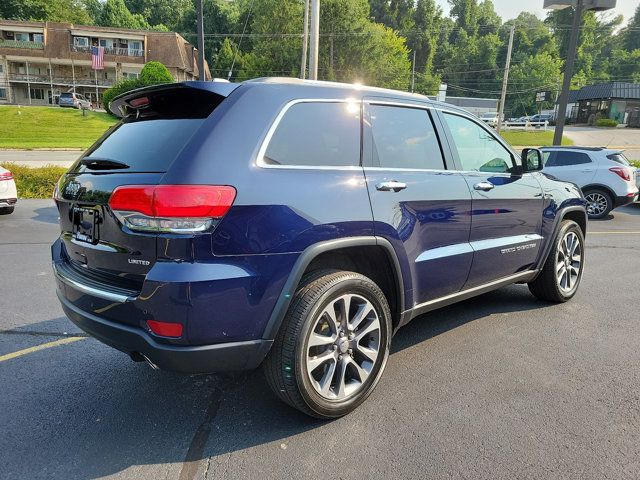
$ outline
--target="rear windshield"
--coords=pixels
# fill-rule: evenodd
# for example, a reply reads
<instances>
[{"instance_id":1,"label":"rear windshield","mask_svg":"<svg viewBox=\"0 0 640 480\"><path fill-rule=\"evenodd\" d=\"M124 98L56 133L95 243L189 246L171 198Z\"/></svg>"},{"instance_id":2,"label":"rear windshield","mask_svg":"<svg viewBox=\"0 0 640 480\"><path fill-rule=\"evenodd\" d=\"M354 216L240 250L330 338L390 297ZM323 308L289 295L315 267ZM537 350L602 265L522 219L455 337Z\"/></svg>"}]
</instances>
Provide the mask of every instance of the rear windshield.
<instances>
[{"instance_id":1,"label":"rear windshield","mask_svg":"<svg viewBox=\"0 0 640 480\"><path fill-rule=\"evenodd\" d=\"M629 166L631 164L630 163L625 156L621 153L613 153L615 154L611 154L607 155L607 158L613 161L623 165L625 166Z\"/></svg>"},{"instance_id":2,"label":"rear windshield","mask_svg":"<svg viewBox=\"0 0 640 480\"><path fill-rule=\"evenodd\" d=\"M127 120L113 128L111 132L96 143L82 158L87 159L112 160L126 164L129 168L123 169L128 172L165 172L204 121L204 118L176 118L172 119L152 118L153 119ZM74 171L82 171L85 167L78 163Z\"/></svg>"}]
</instances>

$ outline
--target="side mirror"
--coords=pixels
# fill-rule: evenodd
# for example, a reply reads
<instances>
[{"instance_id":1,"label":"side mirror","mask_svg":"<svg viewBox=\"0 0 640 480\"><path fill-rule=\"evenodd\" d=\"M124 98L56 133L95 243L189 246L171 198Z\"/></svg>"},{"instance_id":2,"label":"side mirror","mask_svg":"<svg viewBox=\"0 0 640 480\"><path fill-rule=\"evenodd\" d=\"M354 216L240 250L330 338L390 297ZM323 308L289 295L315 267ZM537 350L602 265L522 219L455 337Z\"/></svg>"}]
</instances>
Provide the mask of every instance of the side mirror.
<instances>
[{"instance_id":1,"label":"side mirror","mask_svg":"<svg viewBox=\"0 0 640 480\"><path fill-rule=\"evenodd\" d=\"M543 155L542 151L536 148L526 148L522 150L521 160L522 158L522 172L528 172L539 171L543 169Z\"/></svg>"}]
</instances>

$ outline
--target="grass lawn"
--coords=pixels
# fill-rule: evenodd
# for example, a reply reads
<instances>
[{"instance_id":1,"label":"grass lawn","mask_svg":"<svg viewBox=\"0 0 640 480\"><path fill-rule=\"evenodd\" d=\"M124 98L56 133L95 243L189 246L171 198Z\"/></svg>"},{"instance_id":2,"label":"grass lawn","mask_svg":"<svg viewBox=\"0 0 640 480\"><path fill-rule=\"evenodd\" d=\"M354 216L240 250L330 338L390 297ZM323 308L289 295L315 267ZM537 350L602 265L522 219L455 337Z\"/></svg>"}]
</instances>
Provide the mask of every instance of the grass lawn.
<instances>
[{"instance_id":1,"label":"grass lawn","mask_svg":"<svg viewBox=\"0 0 640 480\"><path fill-rule=\"evenodd\" d=\"M542 146L549 146L553 144L554 130L540 131L508 130L502 130L501 135L505 140L513 146L533 146L537 147ZM573 143L570 139L563 135L562 145L572 145Z\"/></svg>"},{"instance_id":2,"label":"grass lawn","mask_svg":"<svg viewBox=\"0 0 640 480\"><path fill-rule=\"evenodd\" d=\"M76 109L55 107L32 107L0 106L0 148L17 148L21 149L40 148L87 148L92 144L112 125L117 122L115 118L106 113L87 111L87 117L83 116L81 111Z\"/></svg>"}]
</instances>

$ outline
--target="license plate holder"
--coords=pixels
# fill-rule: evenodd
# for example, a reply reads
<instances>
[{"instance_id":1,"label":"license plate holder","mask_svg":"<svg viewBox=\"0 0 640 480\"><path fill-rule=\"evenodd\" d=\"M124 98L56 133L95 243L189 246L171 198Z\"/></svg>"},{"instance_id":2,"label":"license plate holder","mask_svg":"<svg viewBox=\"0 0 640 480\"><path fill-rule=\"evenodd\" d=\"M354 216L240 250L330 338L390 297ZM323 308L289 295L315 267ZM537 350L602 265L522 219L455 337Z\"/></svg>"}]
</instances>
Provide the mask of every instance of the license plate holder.
<instances>
[{"instance_id":1,"label":"license plate holder","mask_svg":"<svg viewBox=\"0 0 640 480\"><path fill-rule=\"evenodd\" d=\"M73 228L72 235L74 240L87 243L96 244L98 240L98 230L99 216L97 211L93 208L79 207L73 207Z\"/></svg>"}]
</instances>

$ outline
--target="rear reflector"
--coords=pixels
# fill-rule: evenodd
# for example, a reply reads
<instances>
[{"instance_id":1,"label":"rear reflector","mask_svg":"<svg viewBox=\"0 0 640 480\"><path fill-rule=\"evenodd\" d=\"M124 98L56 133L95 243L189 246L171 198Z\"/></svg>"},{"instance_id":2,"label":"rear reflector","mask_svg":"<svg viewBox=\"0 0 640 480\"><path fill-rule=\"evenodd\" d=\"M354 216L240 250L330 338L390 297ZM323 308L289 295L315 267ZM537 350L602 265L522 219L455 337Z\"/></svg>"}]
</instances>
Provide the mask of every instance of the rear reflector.
<instances>
[{"instance_id":1,"label":"rear reflector","mask_svg":"<svg viewBox=\"0 0 640 480\"><path fill-rule=\"evenodd\" d=\"M629 170L627 168L623 167L612 167L608 170L616 174L624 180L627 181L631 181L631 174Z\"/></svg>"},{"instance_id":2,"label":"rear reflector","mask_svg":"<svg viewBox=\"0 0 640 480\"><path fill-rule=\"evenodd\" d=\"M183 325L180 323L167 322L163 322L152 320L147 320L147 324L152 332L157 335L167 337L181 337L183 330Z\"/></svg>"},{"instance_id":3,"label":"rear reflector","mask_svg":"<svg viewBox=\"0 0 640 480\"><path fill-rule=\"evenodd\" d=\"M14 177L13 176L11 172L3 172L5 173L0 173L0 181L6 181L13 180Z\"/></svg>"},{"instance_id":4,"label":"rear reflector","mask_svg":"<svg viewBox=\"0 0 640 480\"><path fill-rule=\"evenodd\" d=\"M230 186L188 185L130 185L117 187L113 192L108 204L120 220L133 230L182 233L189 233L205 230L226 214L234 202L236 194L235 188Z\"/></svg>"}]
</instances>

